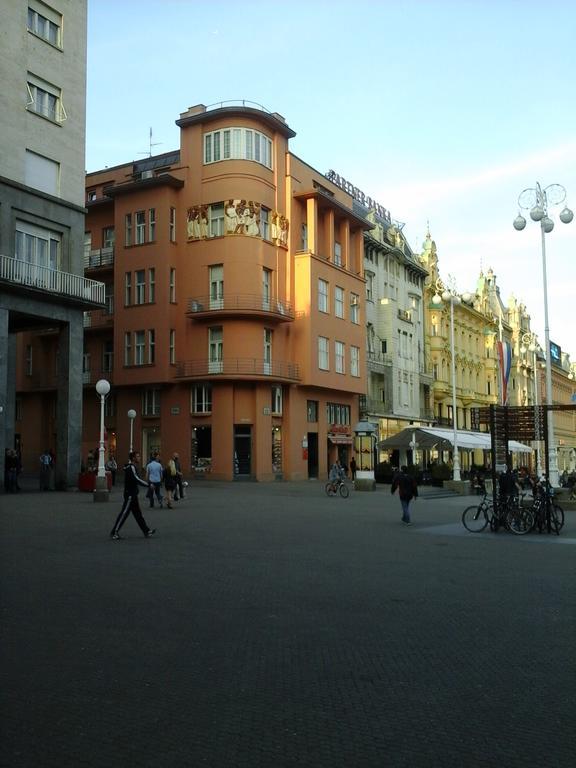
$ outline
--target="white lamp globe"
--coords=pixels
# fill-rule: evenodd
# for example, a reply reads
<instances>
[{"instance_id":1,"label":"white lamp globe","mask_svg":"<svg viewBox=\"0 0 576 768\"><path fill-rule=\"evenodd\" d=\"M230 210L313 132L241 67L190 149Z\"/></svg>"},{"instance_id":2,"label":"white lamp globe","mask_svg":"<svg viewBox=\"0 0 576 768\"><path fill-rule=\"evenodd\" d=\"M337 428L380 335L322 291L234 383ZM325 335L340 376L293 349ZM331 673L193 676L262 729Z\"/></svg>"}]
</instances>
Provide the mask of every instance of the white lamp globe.
<instances>
[{"instance_id":1,"label":"white lamp globe","mask_svg":"<svg viewBox=\"0 0 576 768\"><path fill-rule=\"evenodd\" d=\"M553 220L548 217L544 217L546 218L543 218L541 224L543 229L545 233L549 233L553 230L554 226L554 224Z\"/></svg>"},{"instance_id":2,"label":"white lamp globe","mask_svg":"<svg viewBox=\"0 0 576 768\"><path fill-rule=\"evenodd\" d=\"M526 219L522 216L519 214L514 220L513 224L514 228L518 231L522 231L525 228L526 224Z\"/></svg>"},{"instance_id":3,"label":"white lamp globe","mask_svg":"<svg viewBox=\"0 0 576 768\"><path fill-rule=\"evenodd\" d=\"M127 415L129 419L135 419L136 415L137 415L135 410L131 409L129 411L128 409Z\"/></svg>"},{"instance_id":4,"label":"white lamp globe","mask_svg":"<svg viewBox=\"0 0 576 768\"><path fill-rule=\"evenodd\" d=\"M111 388L110 384L107 380L101 379L96 383L95 387L98 395L105 396L109 394Z\"/></svg>"},{"instance_id":5,"label":"white lamp globe","mask_svg":"<svg viewBox=\"0 0 576 768\"><path fill-rule=\"evenodd\" d=\"M440 305L442 302L442 298L440 295L436 294L432 297L432 303L436 305Z\"/></svg>"},{"instance_id":6,"label":"white lamp globe","mask_svg":"<svg viewBox=\"0 0 576 768\"><path fill-rule=\"evenodd\" d=\"M537 222L542 220L545 215L544 211L541 206L535 205L530 211L530 216L532 220Z\"/></svg>"},{"instance_id":7,"label":"white lamp globe","mask_svg":"<svg viewBox=\"0 0 576 768\"><path fill-rule=\"evenodd\" d=\"M565 207L561 212L559 216L560 220L564 223L566 224L570 223L573 219L573 214L572 210L567 207Z\"/></svg>"}]
</instances>

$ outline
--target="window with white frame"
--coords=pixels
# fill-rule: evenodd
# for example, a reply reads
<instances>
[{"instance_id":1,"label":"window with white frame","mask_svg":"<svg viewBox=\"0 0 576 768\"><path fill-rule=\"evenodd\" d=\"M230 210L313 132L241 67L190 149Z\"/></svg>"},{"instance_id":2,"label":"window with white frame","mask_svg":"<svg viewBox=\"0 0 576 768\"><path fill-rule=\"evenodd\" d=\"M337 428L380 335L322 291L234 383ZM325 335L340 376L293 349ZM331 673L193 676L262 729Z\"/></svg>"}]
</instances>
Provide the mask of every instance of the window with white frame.
<instances>
[{"instance_id":1,"label":"window with white frame","mask_svg":"<svg viewBox=\"0 0 576 768\"><path fill-rule=\"evenodd\" d=\"M268 375L271 373L272 365L272 347L273 331L270 329L264 329L263 347L264 363L264 373Z\"/></svg>"},{"instance_id":2,"label":"window with white frame","mask_svg":"<svg viewBox=\"0 0 576 768\"><path fill-rule=\"evenodd\" d=\"M329 287L328 282L324 280L319 278L318 281L318 310L326 313L329 311L328 298L328 293Z\"/></svg>"},{"instance_id":3,"label":"window with white frame","mask_svg":"<svg viewBox=\"0 0 576 768\"><path fill-rule=\"evenodd\" d=\"M350 346L350 374L355 377L360 377L360 348L356 346Z\"/></svg>"},{"instance_id":4,"label":"window with white frame","mask_svg":"<svg viewBox=\"0 0 576 768\"><path fill-rule=\"evenodd\" d=\"M266 268L262 268L262 306L266 311L270 310L271 293L272 277L272 271Z\"/></svg>"},{"instance_id":5,"label":"window with white frame","mask_svg":"<svg viewBox=\"0 0 576 768\"><path fill-rule=\"evenodd\" d=\"M36 76L29 72L27 82L27 109L54 122L61 123L65 121L67 116L62 101L61 89L57 86L50 83Z\"/></svg>"},{"instance_id":6,"label":"window with white frame","mask_svg":"<svg viewBox=\"0 0 576 768\"><path fill-rule=\"evenodd\" d=\"M24 183L28 186L54 196L60 196L60 163L30 150L26 148L25 155L24 178Z\"/></svg>"},{"instance_id":7,"label":"window with white frame","mask_svg":"<svg viewBox=\"0 0 576 768\"><path fill-rule=\"evenodd\" d=\"M169 281L169 299L170 303L176 303L176 272L175 268L170 268Z\"/></svg>"},{"instance_id":8,"label":"window with white frame","mask_svg":"<svg viewBox=\"0 0 576 768\"><path fill-rule=\"evenodd\" d=\"M146 215L145 211L137 211L135 215L135 244L140 245L145 243L146 225Z\"/></svg>"},{"instance_id":9,"label":"window with white frame","mask_svg":"<svg viewBox=\"0 0 576 768\"><path fill-rule=\"evenodd\" d=\"M328 425L334 424L349 425L351 414L349 405L328 402L326 405L326 416Z\"/></svg>"},{"instance_id":10,"label":"window with white frame","mask_svg":"<svg viewBox=\"0 0 576 768\"><path fill-rule=\"evenodd\" d=\"M125 215L125 246L132 246L132 215L133 214L129 213Z\"/></svg>"},{"instance_id":11,"label":"window with white frame","mask_svg":"<svg viewBox=\"0 0 576 768\"><path fill-rule=\"evenodd\" d=\"M224 291L223 270L223 265L220 264L209 266L210 309L219 309L223 308Z\"/></svg>"},{"instance_id":12,"label":"window with white frame","mask_svg":"<svg viewBox=\"0 0 576 768\"><path fill-rule=\"evenodd\" d=\"M271 389L271 412L276 415L281 415L283 403L282 398L283 391L281 385L273 385Z\"/></svg>"},{"instance_id":13,"label":"window with white frame","mask_svg":"<svg viewBox=\"0 0 576 768\"><path fill-rule=\"evenodd\" d=\"M225 229L224 220L224 202L219 202L208 206L209 232L210 237L219 237L224 236Z\"/></svg>"},{"instance_id":14,"label":"window with white frame","mask_svg":"<svg viewBox=\"0 0 576 768\"><path fill-rule=\"evenodd\" d=\"M15 258L34 265L58 270L60 262L61 242L60 235L50 231L22 221L17 221L15 235Z\"/></svg>"},{"instance_id":15,"label":"window with white frame","mask_svg":"<svg viewBox=\"0 0 576 768\"><path fill-rule=\"evenodd\" d=\"M113 225L108 227L104 227L102 231L102 242L103 248L107 248L114 247L115 243L115 229Z\"/></svg>"},{"instance_id":16,"label":"window with white frame","mask_svg":"<svg viewBox=\"0 0 576 768\"><path fill-rule=\"evenodd\" d=\"M266 240L270 240L270 210L263 206L261 206L260 213L260 231L262 238Z\"/></svg>"},{"instance_id":17,"label":"window with white frame","mask_svg":"<svg viewBox=\"0 0 576 768\"><path fill-rule=\"evenodd\" d=\"M155 268L149 268L148 273L148 303L155 303Z\"/></svg>"},{"instance_id":18,"label":"window with white frame","mask_svg":"<svg viewBox=\"0 0 576 768\"><path fill-rule=\"evenodd\" d=\"M318 340L318 365L320 369L325 370L329 370L329 342L328 338L319 335Z\"/></svg>"},{"instance_id":19,"label":"window with white frame","mask_svg":"<svg viewBox=\"0 0 576 768\"><path fill-rule=\"evenodd\" d=\"M301 226L300 239L300 250L304 251L308 250L308 231L307 224L303 223Z\"/></svg>"},{"instance_id":20,"label":"window with white frame","mask_svg":"<svg viewBox=\"0 0 576 768\"><path fill-rule=\"evenodd\" d=\"M155 364L155 330L151 328L148 332L148 364Z\"/></svg>"},{"instance_id":21,"label":"window with white frame","mask_svg":"<svg viewBox=\"0 0 576 768\"><path fill-rule=\"evenodd\" d=\"M191 393L191 411L194 413L211 413L212 409L212 389L210 384L198 384L192 386Z\"/></svg>"},{"instance_id":22,"label":"window with white frame","mask_svg":"<svg viewBox=\"0 0 576 768\"><path fill-rule=\"evenodd\" d=\"M142 397L142 416L160 416L160 396L161 394L160 389L144 389Z\"/></svg>"},{"instance_id":23,"label":"window with white frame","mask_svg":"<svg viewBox=\"0 0 576 768\"><path fill-rule=\"evenodd\" d=\"M223 160L232 159L250 160L255 161L267 167L272 169L272 141L265 135L255 130L242 127L232 127L227 129L210 132L204 135L204 163L209 164Z\"/></svg>"},{"instance_id":24,"label":"window with white frame","mask_svg":"<svg viewBox=\"0 0 576 768\"><path fill-rule=\"evenodd\" d=\"M135 270L135 304L145 304L145 290L146 286L145 281L145 270Z\"/></svg>"},{"instance_id":25,"label":"window with white frame","mask_svg":"<svg viewBox=\"0 0 576 768\"><path fill-rule=\"evenodd\" d=\"M62 47L62 15L47 5L33 2L28 6L27 23L27 29L34 34L51 44L57 47Z\"/></svg>"},{"instance_id":26,"label":"window with white frame","mask_svg":"<svg viewBox=\"0 0 576 768\"><path fill-rule=\"evenodd\" d=\"M366 297L367 301L373 301L374 297L374 274L370 272L365 272L366 284Z\"/></svg>"},{"instance_id":27,"label":"window with white frame","mask_svg":"<svg viewBox=\"0 0 576 768\"><path fill-rule=\"evenodd\" d=\"M140 366L145 364L145 330L139 330L134 332L134 365Z\"/></svg>"},{"instance_id":28,"label":"window with white frame","mask_svg":"<svg viewBox=\"0 0 576 768\"><path fill-rule=\"evenodd\" d=\"M352 323L359 324L360 320L359 309L359 295L352 293L350 295L350 319Z\"/></svg>"},{"instance_id":29,"label":"window with white frame","mask_svg":"<svg viewBox=\"0 0 576 768\"><path fill-rule=\"evenodd\" d=\"M342 266L342 247L340 243L336 241L334 244L334 264L337 266Z\"/></svg>"},{"instance_id":30,"label":"window with white frame","mask_svg":"<svg viewBox=\"0 0 576 768\"><path fill-rule=\"evenodd\" d=\"M176 242L176 207L170 207L169 218L169 238L170 242Z\"/></svg>"},{"instance_id":31,"label":"window with white frame","mask_svg":"<svg viewBox=\"0 0 576 768\"><path fill-rule=\"evenodd\" d=\"M340 341L335 341L335 369L336 373L345 373L345 344Z\"/></svg>"},{"instance_id":32,"label":"window with white frame","mask_svg":"<svg viewBox=\"0 0 576 768\"><path fill-rule=\"evenodd\" d=\"M169 364L175 364L176 360L175 345L175 329L170 329L169 336Z\"/></svg>"},{"instance_id":33,"label":"window with white frame","mask_svg":"<svg viewBox=\"0 0 576 768\"><path fill-rule=\"evenodd\" d=\"M222 326L216 326L208 329L209 361L208 369L210 373L220 373L223 369L223 331Z\"/></svg>"},{"instance_id":34,"label":"window with white frame","mask_svg":"<svg viewBox=\"0 0 576 768\"><path fill-rule=\"evenodd\" d=\"M124 366L132 366L132 333L128 331L124 335Z\"/></svg>"},{"instance_id":35,"label":"window with white frame","mask_svg":"<svg viewBox=\"0 0 576 768\"><path fill-rule=\"evenodd\" d=\"M344 318L344 289L338 286L335 287L334 306L334 312L336 317L340 318Z\"/></svg>"},{"instance_id":36,"label":"window with white frame","mask_svg":"<svg viewBox=\"0 0 576 768\"><path fill-rule=\"evenodd\" d=\"M132 302L132 276L131 272L125 272L125 293L124 302L125 306L131 306Z\"/></svg>"},{"instance_id":37,"label":"window with white frame","mask_svg":"<svg viewBox=\"0 0 576 768\"><path fill-rule=\"evenodd\" d=\"M155 208L150 208L148 214L148 241L152 243L155 239L156 223L156 219Z\"/></svg>"}]
</instances>

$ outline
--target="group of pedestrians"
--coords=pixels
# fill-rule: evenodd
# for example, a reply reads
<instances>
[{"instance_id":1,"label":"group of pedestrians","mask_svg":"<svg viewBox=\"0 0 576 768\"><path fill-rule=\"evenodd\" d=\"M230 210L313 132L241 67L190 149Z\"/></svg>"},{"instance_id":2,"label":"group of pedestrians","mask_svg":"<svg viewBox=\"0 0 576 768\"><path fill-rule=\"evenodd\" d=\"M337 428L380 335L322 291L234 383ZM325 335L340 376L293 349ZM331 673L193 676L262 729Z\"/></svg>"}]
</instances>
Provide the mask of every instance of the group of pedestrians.
<instances>
[{"instance_id":1,"label":"group of pedestrians","mask_svg":"<svg viewBox=\"0 0 576 768\"><path fill-rule=\"evenodd\" d=\"M153 453L145 469L145 480L139 476L140 455L138 452L130 452L127 464L123 467L124 477L124 490L122 506L110 534L110 538L114 540L120 539L120 531L131 512L146 539L156 534L156 529L150 528L142 514L139 502L139 486L146 487L150 508L154 508L155 498L158 502L161 509L165 500L162 494L162 484L166 492L166 506L173 509L172 502L184 497L184 482L178 453L174 453L165 467L163 466L158 453Z\"/></svg>"}]
</instances>

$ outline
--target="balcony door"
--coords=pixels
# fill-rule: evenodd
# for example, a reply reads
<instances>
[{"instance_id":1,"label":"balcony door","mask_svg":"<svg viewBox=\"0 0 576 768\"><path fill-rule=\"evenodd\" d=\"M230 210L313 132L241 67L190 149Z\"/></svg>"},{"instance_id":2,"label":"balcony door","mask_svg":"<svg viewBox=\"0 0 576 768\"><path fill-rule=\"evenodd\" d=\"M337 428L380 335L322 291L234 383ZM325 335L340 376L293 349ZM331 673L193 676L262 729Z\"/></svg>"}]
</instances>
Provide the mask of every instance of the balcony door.
<instances>
[{"instance_id":1,"label":"balcony door","mask_svg":"<svg viewBox=\"0 0 576 768\"><path fill-rule=\"evenodd\" d=\"M271 293L271 277L272 273L270 269L263 268L262 273L262 306L263 310L270 311Z\"/></svg>"},{"instance_id":2,"label":"balcony door","mask_svg":"<svg viewBox=\"0 0 576 768\"><path fill-rule=\"evenodd\" d=\"M223 340L222 327L222 326L209 328L209 362L208 367L209 373L221 373L223 369Z\"/></svg>"},{"instance_id":3,"label":"balcony door","mask_svg":"<svg viewBox=\"0 0 576 768\"><path fill-rule=\"evenodd\" d=\"M263 352L264 356L263 367L263 373L266 375L271 375L272 371L272 330L268 329L264 329L264 347Z\"/></svg>"},{"instance_id":4,"label":"balcony door","mask_svg":"<svg viewBox=\"0 0 576 768\"><path fill-rule=\"evenodd\" d=\"M210 309L223 309L224 296L223 265L215 265L210 267Z\"/></svg>"}]
</instances>

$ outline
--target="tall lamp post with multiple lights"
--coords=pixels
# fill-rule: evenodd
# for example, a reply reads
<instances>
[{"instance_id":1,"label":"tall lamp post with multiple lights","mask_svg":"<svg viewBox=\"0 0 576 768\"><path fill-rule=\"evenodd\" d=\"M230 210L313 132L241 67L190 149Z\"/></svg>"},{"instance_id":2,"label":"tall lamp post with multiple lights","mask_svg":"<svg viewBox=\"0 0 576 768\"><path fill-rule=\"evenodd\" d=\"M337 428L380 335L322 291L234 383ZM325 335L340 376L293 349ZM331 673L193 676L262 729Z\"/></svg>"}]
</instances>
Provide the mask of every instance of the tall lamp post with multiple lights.
<instances>
[{"instance_id":1,"label":"tall lamp post with multiple lights","mask_svg":"<svg viewBox=\"0 0 576 768\"><path fill-rule=\"evenodd\" d=\"M546 361L546 401L548 405L553 405L552 384L552 369L549 332L545 235L553 231L554 222L549 215L549 207L563 204L566 198L566 190L562 185L553 184L543 188L537 182L535 187L523 190L519 196L518 201L520 209L529 211L530 218L541 225L541 243L543 278ZM554 488L559 486L559 478L557 456L554 433L553 411L549 411L548 416L548 451L549 481ZM573 220L573 211L565 206L559 214L561 222L567 224ZM526 218L520 212L512 224L517 231L523 230L526 225Z\"/></svg>"},{"instance_id":2,"label":"tall lamp post with multiple lights","mask_svg":"<svg viewBox=\"0 0 576 768\"><path fill-rule=\"evenodd\" d=\"M453 443L453 481L461 481L460 468L460 461L458 445L456 391L455 341L454 332L454 305L460 304L462 300L469 301L471 297L468 293L460 295L457 293L454 286L449 289L444 289L440 295L443 286L438 282L436 288L437 291L432 298L432 302L436 305L440 305L444 302L450 304L450 338L451 360L452 396Z\"/></svg>"},{"instance_id":3,"label":"tall lamp post with multiple lights","mask_svg":"<svg viewBox=\"0 0 576 768\"><path fill-rule=\"evenodd\" d=\"M536 334L529 332L524 332L521 337L521 341L520 354L525 355L530 351L532 354L533 365L532 366L534 379L533 382L534 404L537 409L540 405L539 398L538 371L537 353L538 347ZM536 469L538 478L542 476L541 453L539 441L538 440L536 449L537 459L537 465Z\"/></svg>"},{"instance_id":4,"label":"tall lamp post with multiple lights","mask_svg":"<svg viewBox=\"0 0 576 768\"><path fill-rule=\"evenodd\" d=\"M106 379L101 379L96 384L96 391L100 399L100 432L99 449L98 468L94 493L94 501L108 501L109 495L106 476L105 465L105 456L104 419L105 401L111 389L110 383Z\"/></svg>"}]
</instances>

